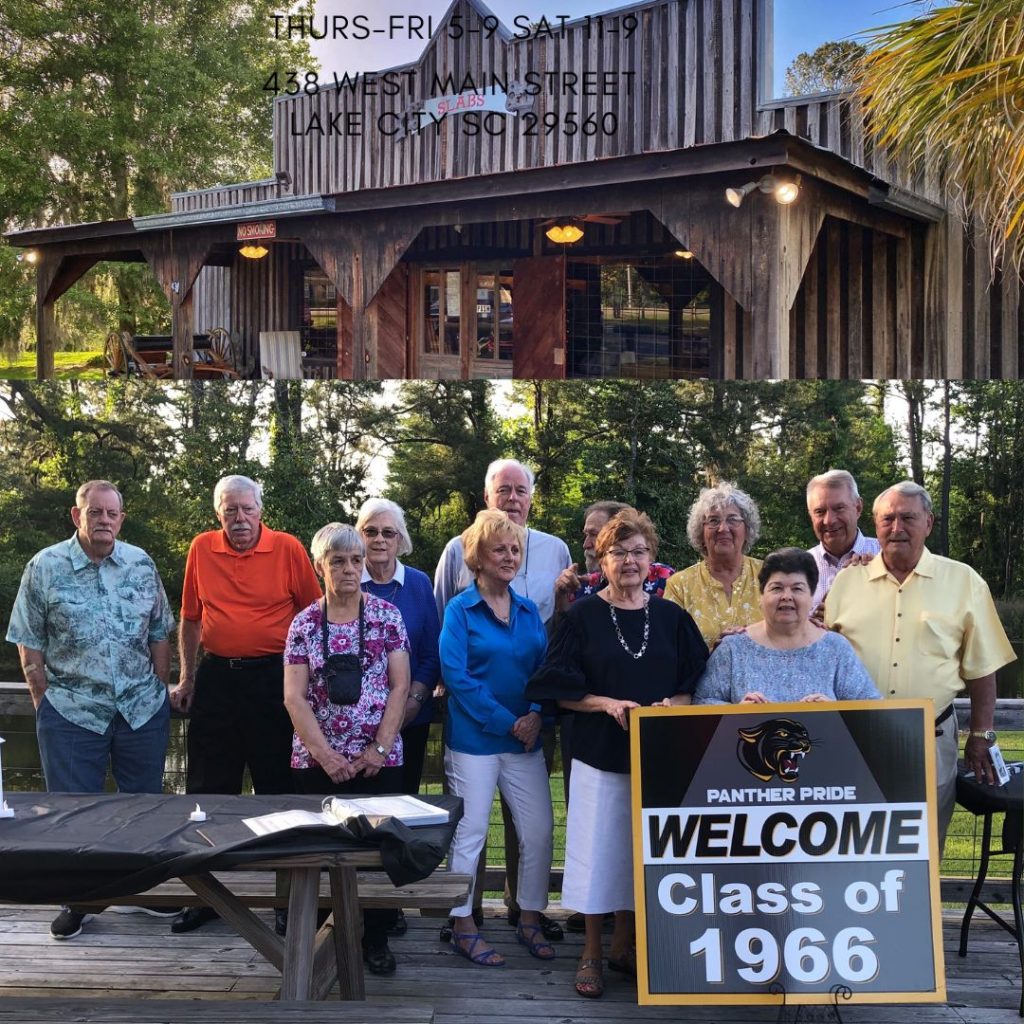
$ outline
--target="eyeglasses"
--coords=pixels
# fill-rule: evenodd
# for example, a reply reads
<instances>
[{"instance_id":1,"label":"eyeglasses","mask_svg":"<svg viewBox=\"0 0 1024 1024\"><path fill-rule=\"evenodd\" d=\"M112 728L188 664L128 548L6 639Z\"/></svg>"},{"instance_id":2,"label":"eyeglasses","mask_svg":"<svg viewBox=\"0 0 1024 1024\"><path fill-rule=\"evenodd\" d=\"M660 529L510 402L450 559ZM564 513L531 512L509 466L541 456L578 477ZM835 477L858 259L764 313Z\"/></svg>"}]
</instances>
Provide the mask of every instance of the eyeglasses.
<instances>
[{"instance_id":1,"label":"eyeglasses","mask_svg":"<svg viewBox=\"0 0 1024 1024\"><path fill-rule=\"evenodd\" d=\"M394 540L398 535L398 531L390 528L379 529L371 526L362 528L363 535L371 539L375 538L379 535L386 540Z\"/></svg>"},{"instance_id":2,"label":"eyeglasses","mask_svg":"<svg viewBox=\"0 0 1024 1024\"><path fill-rule=\"evenodd\" d=\"M731 514L723 518L716 516L712 516L705 519L704 526L715 530L721 527L724 521L726 526L734 529L745 524L742 516Z\"/></svg>"},{"instance_id":3,"label":"eyeglasses","mask_svg":"<svg viewBox=\"0 0 1024 1024\"><path fill-rule=\"evenodd\" d=\"M631 557L636 561L639 561L649 554L649 548L645 546L627 550L617 548L609 550L608 554L615 562L624 562Z\"/></svg>"}]
</instances>

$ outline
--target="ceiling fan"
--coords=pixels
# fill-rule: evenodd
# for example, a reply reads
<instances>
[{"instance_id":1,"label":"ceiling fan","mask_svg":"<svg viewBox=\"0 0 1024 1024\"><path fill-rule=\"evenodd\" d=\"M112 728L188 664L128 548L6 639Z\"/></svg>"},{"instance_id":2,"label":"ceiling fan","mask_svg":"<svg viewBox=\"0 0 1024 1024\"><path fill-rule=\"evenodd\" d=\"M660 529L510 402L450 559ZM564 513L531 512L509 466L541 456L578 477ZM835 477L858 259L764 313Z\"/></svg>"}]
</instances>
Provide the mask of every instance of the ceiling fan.
<instances>
[{"instance_id":1,"label":"ceiling fan","mask_svg":"<svg viewBox=\"0 0 1024 1024\"><path fill-rule=\"evenodd\" d=\"M563 223L568 220L574 220L579 222L596 223L613 226L618 224L630 215L626 213L605 213L603 214L593 214L575 215L564 217L552 217L541 222L542 227L557 223Z\"/></svg>"}]
</instances>

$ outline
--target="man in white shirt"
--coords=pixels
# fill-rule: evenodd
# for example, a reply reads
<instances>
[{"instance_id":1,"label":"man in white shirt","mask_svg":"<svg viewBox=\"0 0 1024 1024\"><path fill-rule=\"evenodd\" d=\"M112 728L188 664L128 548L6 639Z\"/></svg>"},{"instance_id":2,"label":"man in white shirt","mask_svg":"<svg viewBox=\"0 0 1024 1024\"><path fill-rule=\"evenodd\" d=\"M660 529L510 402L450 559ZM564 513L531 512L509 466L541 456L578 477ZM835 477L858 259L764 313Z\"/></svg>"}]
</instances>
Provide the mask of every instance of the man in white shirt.
<instances>
[{"instance_id":1,"label":"man in white shirt","mask_svg":"<svg viewBox=\"0 0 1024 1024\"><path fill-rule=\"evenodd\" d=\"M527 536L520 567L511 585L516 593L533 601L538 607L542 619L547 625L555 612L555 582L561 572L571 564L570 552L564 540L527 526L534 485L534 474L528 467L513 459L501 459L490 463L485 477L484 500L487 508L504 511L510 519L526 529ZM434 590L439 614L443 620L444 609L448 602L468 585L472 578L464 563L461 536L455 536L445 545L435 573Z\"/></svg>"},{"instance_id":2,"label":"man in white shirt","mask_svg":"<svg viewBox=\"0 0 1024 1024\"><path fill-rule=\"evenodd\" d=\"M839 571L851 563L856 555L872 557L880 551L877 539L865 537L858 527L858 522L864 508L854 476L844 470L831 469L814 477L808 482L806 492L807 505L812 528L820 543L809 550L818 567L819 579L812 601L812 608L817 611L823 603Z\"/></svg>"}]
</instances>

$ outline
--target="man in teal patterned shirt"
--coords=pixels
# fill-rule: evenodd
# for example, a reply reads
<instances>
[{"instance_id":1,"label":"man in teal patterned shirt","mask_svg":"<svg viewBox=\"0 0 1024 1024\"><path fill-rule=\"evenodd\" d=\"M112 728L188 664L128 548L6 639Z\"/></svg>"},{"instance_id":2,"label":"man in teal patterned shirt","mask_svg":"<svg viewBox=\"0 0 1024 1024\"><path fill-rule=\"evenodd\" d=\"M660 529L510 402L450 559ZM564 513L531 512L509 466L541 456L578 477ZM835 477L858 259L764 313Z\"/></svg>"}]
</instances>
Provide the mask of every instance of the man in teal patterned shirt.
<instances>
[{"instance_id":1,"label":"man in teal patterned shirt","mask_svg":"<svg viewBox=\"0 0 1024 1024\"><path fill-rule=\"evenodd\" d=\"M151 558L139 548L116 540L124 519L122 496L112 483L96 479L80 486L70 515L77 531L70 539L39 551L25 568L6 638L18 646L22 668L36 709L37 736L46 785L49 792L102 792L109 763L120 792L160 793L169 727L168 679L170 659L169 635L174 623L160 577ZM80 933L85 915L66 907L50 926L53 938L68 939Z\"/></svg>"}]
</instances>

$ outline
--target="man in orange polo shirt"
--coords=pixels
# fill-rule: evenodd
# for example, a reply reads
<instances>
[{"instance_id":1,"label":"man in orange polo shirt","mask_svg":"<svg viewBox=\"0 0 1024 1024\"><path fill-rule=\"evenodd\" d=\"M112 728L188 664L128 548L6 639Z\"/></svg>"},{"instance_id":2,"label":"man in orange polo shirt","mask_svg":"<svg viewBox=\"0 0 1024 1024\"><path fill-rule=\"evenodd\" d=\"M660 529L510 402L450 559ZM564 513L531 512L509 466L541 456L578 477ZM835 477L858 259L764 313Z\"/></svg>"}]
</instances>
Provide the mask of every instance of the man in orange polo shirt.
<instances>
[{"instance_id":1,"label":"man in orange polo shirt","mask_svg":"<svg viewBox=\"0 0 1024 1024\"><path fill-rule=\"evenodd\" d=\"M262 500L260 485L245 476L224 476L214 488L213 504L222 529L196 535L187 556L179 634L180 677L169 698L176 709L191 713L187 741L188 763L186 789L188 793L240 793L245 766L249 767L255 791L264 795L291 791L289 766L293 728L283 702L283 652L289 626L297 613L322 597L320 584L301 541L261 524ZM190 931L217 915L208 907L185 909L172 924L172 932ZM196 667L200 643L205 655Z\"/></svg>"}]
</instances>

